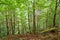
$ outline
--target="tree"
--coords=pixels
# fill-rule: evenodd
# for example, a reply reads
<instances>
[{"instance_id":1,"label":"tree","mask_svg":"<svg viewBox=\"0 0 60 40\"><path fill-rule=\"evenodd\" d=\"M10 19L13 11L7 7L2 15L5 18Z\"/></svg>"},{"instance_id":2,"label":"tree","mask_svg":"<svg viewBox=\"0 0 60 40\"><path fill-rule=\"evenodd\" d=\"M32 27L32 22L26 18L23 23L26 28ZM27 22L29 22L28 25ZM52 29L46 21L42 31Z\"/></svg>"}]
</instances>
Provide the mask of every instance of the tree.
<instances>
[{"instance_id":1,"label":"tree","mask_svg":"<svg viewBox=\"0 0 60 40\"><path fill-rule=\"evenodd\" d=\"M55 11L53 21L53 25L55 28L56 24L56 19L57 7L57 0L56 0Z\"/></svg>"},{"instance_id":2,"label":"tree","mask_svg":"<svg viewBox=\"0 0 60 40\"><path fill-rule=\"evenodd\" d=\"M35 35L36 28L35 17L35 0L33 2L33 31Z\"/></svg>"},{"instance_id":3,"label":"tree","mask_svg":"<svg viewBox=\"0 0 60 40\"><path fill-rule=\"evenodd\" d=\"M31 33L30 23L30 19L29 10L29 5L28 7L28 20L29 32Z\"/></svg>"},{"instance_id":4,"label":"tree","mask_svg":"<svg viewBox=\"0 0 60 40\"><path fill-rule=\"evenodd\" d=\"M7 11L6 18L6 23L7 31L7 35L9 35L9 31L8 22L8 13Z\"/></svg>"}]
</instances>

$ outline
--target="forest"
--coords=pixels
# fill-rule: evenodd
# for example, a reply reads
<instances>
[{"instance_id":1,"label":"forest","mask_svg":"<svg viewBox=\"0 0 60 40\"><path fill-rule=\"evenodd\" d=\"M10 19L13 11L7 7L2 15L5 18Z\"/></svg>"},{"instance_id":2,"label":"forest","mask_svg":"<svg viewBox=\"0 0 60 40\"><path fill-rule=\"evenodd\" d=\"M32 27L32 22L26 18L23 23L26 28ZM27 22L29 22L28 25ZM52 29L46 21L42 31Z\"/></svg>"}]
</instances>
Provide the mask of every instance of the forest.
<instances>
[{"instance_id":1,"label":"forest","mask_svg":"<svg viewBox=\"0 0 60 40\"><path fill-rule=\"evenodd\" d=\"M0 0L0 40L60 40L60 0Z\"/></svg>"}]
</instances>

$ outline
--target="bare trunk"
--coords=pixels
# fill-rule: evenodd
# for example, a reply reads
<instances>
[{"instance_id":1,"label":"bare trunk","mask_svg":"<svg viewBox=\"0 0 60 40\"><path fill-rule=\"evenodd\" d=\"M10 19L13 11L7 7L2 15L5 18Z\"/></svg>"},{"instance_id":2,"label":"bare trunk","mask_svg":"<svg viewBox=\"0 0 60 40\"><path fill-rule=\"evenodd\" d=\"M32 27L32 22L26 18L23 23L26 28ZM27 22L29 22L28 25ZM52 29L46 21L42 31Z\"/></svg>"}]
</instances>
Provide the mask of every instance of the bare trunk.
<instances>
[{"instance_id":1,"label":"bare trunk","mask_svg":"<svg viewBox=\"0 0 60 40\"><path fill-rule=\"evenodd\" d=\"M8 22L8 15L7 17L8 13L7 12L6 17L6 23L7 31L7 35L9 35L9 31Z\"/></svg>"},{"instance_id":2,"label":"bare trunk","mask_svg":"<svg viewBox=\"0 0 60 40\"><path fill-rule=\"evenodd\" d=\"M15 32L15 12L13 15L13 28L12 33L14 36Z\"/></svg>"},{"instance_id":3,"label":"bare trunk","mask_svg":"<svg viewBox=\"0 0 60 40\"><path fill-rule=\"evenodd\" d=\"M19 21L18 22L18 34L20 34L20 30Z\"/></svg>"},{"instance_id":4,"label":"bare trunk","mask_svg":"<svg viewBox=\"0 0 60 40\"><path fill-rule=\"evenodd\" d=\"M36 27L35 18L35 0L34 0L33 5L33 29L34 35L36 31Z\"/></svg>"},{"instance_id":5,"label":"bare trunk","mask_svg":"<svg viewBox=\"0 0 60 40\"><path fill-rule=\"evenodd\" d=\"M57 6L57 0L56 1L55 12L53 20L53 25L55 28L56 24L56 18Z\"/></svg>"},{"instance_id":6,"label":"bare trunk","mask_svg":"<svg viewBox=\"0 0 60 40\"><path fill-rule=\"evenodd\" d=\"M28 21L29 31L31 34L30 22L29 10L29 6L28 9Z\"/></svg>"},{"instance_id":7,"label":"bare trunk","mask_svg":"<svg viewBox=\"0 0 60 40\"><path fill-rule=\"evenodd\" d=\"M13 21L12 23L13 17L12 16L14 15L11 16L11 21L12 33L13 35Z\"/></svg>"}]
</instances>

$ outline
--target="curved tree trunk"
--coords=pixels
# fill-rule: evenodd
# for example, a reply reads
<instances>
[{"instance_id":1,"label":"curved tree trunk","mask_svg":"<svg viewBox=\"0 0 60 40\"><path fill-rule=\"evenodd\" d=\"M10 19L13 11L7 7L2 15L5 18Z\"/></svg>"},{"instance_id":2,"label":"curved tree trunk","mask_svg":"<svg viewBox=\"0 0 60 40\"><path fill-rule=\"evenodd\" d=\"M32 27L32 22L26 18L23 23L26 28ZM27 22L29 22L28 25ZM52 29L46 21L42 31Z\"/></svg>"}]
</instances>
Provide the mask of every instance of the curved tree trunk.
<instances>
[{"instance_id":1,"label":"curved tree trunk","mask_svg":"<svg viewBox=\"0 0 60 40\"><path fill-rule=\"evenodd\" d=\"M55 11L53 21L53 25L55 28L56 24L56 18L57 6L57 0L56 1Z\"/></svg>"}]
</instances>

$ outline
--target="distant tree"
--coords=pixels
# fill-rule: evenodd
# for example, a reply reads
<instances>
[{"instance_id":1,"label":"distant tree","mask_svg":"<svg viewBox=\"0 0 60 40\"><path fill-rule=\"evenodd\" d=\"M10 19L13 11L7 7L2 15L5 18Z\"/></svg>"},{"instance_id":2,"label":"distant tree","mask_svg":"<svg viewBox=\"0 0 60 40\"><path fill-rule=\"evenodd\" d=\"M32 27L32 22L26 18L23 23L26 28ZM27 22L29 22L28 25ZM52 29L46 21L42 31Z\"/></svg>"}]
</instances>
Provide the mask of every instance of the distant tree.
<instances>
[{"instance_id":1,"label":"distant tree","mask_svg":"<svg viewBox=\"0 0 60 40\"><path fill-rule=\"evenodd\" d=\"M18 34L20 34L20 30L19 21L18 22Z\"/></svg>"},{"instance_id":2,"label":"distant tree","mask_svg":"<svg viewBox=\"0 0 60 40\"><path fill-rule=\"evenodd\" d=\"M7 11L5 18L6 16L6 23L7 31L7 35L9 35L9 31L8 20L8 13Z\"/></svg>"}]
</instances>

